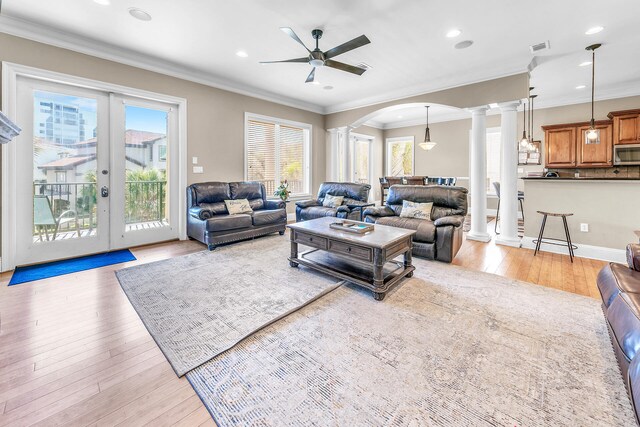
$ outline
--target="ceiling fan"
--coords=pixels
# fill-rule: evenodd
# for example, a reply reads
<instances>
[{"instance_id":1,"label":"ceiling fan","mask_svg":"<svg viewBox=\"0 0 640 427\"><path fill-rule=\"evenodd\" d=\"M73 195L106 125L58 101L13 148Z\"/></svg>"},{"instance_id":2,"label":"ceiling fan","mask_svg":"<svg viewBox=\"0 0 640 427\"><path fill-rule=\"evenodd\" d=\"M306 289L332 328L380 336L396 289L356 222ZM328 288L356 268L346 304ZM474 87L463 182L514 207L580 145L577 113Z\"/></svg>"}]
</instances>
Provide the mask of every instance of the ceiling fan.
<instances>
[{"instance_id":1,"label":"ceiling fan","mask_svg":"<svg viewBox=\"0 0 640 427\"><path fill-rule=\"evenodd\" d=\"M327 51L323 52L318 48L318 42L324 32L318 28L311 31L312 36L316 41L316 46L314 50L309 50L306 46L291 28L287 27L281 27L280 29L304 47L308 51L309 55L305 57L279 61L262 61L261 64L274 63L309 63L313 68L305 82L307 83L314 82L316 68L325 66L359 75L362 75L366 69L336 61L331 59L339 55L360 47L370 43L370 40L364 35L362 35Z\"/></svg>"}]
</instances>

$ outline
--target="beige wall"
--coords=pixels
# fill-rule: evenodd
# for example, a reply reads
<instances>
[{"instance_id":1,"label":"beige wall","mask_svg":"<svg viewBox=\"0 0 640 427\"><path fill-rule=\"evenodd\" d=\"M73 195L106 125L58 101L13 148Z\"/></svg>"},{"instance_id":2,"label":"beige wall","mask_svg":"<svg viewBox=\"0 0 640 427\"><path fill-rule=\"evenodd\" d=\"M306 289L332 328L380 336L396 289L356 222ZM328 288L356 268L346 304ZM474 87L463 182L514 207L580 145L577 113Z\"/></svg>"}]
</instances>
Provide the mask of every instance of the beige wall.
<instances>
[{"instance_id":1,"label":"beige wall","mask_svg":"<svg viewBox=\"0 0 640 427\"><path fill-rule=\"evenodd\" d=\"M204 169L204 174L193 174L189 165L188 183L212 180L231 181L244 179L244 113L248 112L307 123L313 126L312 145L312 192L325 179L325 135L324 116L314 113L234 93L106 60L0 33L0 60L144 90L185 98L188 105L187 131L188 135L188 159L196 155Z\"/></svg>"},{"instance_id":2,"label":"beige wall","mask_svg":"<svg viewBox=\"0 0 640 427\"><path fill-rule=\"evenodd\" d=\"M623 250L627 244L638 241L633 231L640 229L640 181L568 181L564 180L552 181L543 181L525 180L525 192L526 196L525 209L525 236L537 238L542 218L536 211L543 211L575 214L567 219L573 243ZM565 239L561 218L548 217L544 236ZM589 223L589 232L580 232L580 223ZM580 250L575 253L580 257Z\"/></svg>"}]
</instances>

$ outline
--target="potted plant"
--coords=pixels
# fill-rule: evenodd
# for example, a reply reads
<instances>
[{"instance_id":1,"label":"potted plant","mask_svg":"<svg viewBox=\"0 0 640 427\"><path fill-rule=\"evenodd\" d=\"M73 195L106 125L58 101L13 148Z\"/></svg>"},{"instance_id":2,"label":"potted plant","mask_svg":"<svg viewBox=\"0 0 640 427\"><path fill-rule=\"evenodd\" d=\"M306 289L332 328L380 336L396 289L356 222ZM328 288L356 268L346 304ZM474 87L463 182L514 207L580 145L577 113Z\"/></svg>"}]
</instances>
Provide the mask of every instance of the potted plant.
<instances>
[{"instance_id":1,"label":"potted plant","mask_svg":"<svg viewBox=\"0 0 640 427\"><path fill-rule=\"evenodd\" d=\"M286 202L289 198L290 193L292 192L288 190L289 183L285 180L280 182L280 184L276 189L274 193L274 196L278 196L281 200Z\"/></svg>"}]
</instances>

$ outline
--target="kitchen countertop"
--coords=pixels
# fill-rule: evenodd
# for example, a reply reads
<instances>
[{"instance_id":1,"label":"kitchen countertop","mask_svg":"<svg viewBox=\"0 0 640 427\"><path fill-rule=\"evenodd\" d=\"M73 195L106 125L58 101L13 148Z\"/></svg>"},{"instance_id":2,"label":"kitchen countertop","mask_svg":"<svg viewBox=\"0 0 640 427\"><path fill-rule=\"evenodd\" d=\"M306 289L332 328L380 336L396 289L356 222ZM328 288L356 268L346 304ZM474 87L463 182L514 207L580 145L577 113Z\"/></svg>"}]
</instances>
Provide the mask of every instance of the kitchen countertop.
<instances>
[{"instance_id":1,"label":"kitchen countertop","mask_svg":"<svg viewBox=\"0 0 640 427\"><path fill-rule=\"evenodd\" d=\"M601 177L543 177L522 177L521 179L527 180L544 181L640 181L640 178L636 178L622 177L619 178Z\"/></svg>"}]
</instances>

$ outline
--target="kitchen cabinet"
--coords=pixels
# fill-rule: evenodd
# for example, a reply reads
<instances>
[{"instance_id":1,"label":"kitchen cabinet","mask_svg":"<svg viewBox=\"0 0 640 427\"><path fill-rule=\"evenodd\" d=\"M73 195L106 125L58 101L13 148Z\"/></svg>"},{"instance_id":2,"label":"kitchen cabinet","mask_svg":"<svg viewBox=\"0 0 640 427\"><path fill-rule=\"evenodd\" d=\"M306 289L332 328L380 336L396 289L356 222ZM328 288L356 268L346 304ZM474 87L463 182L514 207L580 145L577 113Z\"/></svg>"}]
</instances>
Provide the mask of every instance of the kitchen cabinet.
<instances>
[{"instance_id":1,"label":"kitchen cabinet","mask_svg":"<svg viewBox=\"0 0 640 427\"><path fill-rule=\"evenodd\" d=\"M608 117L613 120L613 145L630 144L640 144L640 109L635 109L633 110L616 111L608 114Z\"/></svg>"},{"instance_id":2,"label":"kitchen cabinet","mask_svg":"<svg viewBox=\"0 0 640 427\"><path fill-rule=\"evenodd\" d=\"M592 142L586 138L586 134L590 127L590 122L541 126L545 133L545 142L546 152L545 167L550 168L581 168L608 167L612 166L613 137L612 130L612 120L594 122L599 133L599 138Z\"/></svg>"}]
</instances>

